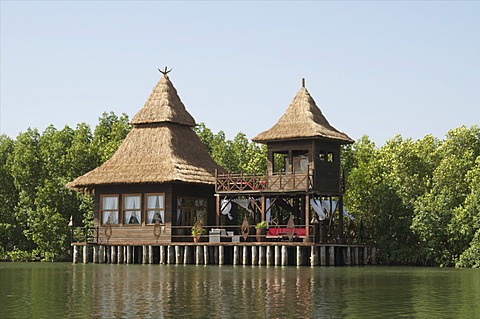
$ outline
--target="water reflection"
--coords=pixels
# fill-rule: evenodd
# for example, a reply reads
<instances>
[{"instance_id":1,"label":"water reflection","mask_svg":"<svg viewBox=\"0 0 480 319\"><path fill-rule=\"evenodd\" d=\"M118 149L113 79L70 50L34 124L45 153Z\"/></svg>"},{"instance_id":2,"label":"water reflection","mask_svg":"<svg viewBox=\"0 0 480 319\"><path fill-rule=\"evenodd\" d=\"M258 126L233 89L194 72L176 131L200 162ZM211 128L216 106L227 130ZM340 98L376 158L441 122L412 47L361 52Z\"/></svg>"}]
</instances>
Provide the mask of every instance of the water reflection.
<instances>
[{"instance_id":1,"label":"water reflection","mask_svg":"<svg viewBox=\"0 0 480 319\"><path fill-rule=\"evenodd\" d=\"M343 267L339 268L223 266L143 265L0 264L0 318L51 318L55 317L74 318L284 318L381 318L389 317L428 318L474 318L480 310L480 272L475 270L383 267Z\"/></svg>"}]
</instances>

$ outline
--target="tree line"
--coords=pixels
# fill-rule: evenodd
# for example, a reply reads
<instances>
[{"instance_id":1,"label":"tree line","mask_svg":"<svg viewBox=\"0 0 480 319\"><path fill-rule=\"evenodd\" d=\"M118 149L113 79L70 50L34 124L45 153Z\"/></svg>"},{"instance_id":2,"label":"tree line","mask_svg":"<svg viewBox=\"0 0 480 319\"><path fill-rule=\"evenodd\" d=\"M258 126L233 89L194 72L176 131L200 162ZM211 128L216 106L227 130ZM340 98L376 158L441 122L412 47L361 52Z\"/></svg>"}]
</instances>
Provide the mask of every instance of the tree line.
<instances>
[{"instance_id":1,"label":"tree line","mask_svg":"<svg viewBox=\"0 0 480 319\"><path fill-rule=\"evenodd\" d=\"M348 211L356 217L355 222L368 230L371 239L378 249L380 261L385 264L435 265L465 267L480 267L480 128L476 125L469 128L461 127L449 131L442 141L429 135L420 140L404 139L398 134L379 148L366 136L342 149L342 166L346 183L345 205ZM19 261L41 260L46 261L70 260L70 243L71 229L68 225L71 215L75 226L93 224L93 203L91 197L65 188L66 183L102 164L113 154L131 129L127 114L119 116L112 112L102 114L94 129L82 122L73 129L67 126L59 130L50 125L42 133L30 128L13 139L4 135L0 136L0 206L0 260ZM215 134L201 122L194 129L216 162L231 172L264 173L267 165L266 147L249 141L245 134L239 133L230 141L222 130Z\"/></svg>"}]
</instances>

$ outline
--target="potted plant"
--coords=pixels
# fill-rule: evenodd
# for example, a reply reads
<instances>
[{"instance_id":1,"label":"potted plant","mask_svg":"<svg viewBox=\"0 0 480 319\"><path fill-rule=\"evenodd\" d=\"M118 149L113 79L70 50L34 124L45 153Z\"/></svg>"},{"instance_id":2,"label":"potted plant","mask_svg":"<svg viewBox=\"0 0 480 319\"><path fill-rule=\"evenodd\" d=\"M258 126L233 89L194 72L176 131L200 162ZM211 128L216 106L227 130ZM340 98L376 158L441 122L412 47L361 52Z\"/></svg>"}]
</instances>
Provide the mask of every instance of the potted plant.
<instances>
[{"instance_id":1,"label":"potted plant","mask_svg":"<svg viewBox=\"0 0 480 319\"><path fill-rule=\"evenodd\" d=\"M257 223L255 227L256 229L256 238L258 242L259 242L263 241L266 235L268 225L266 221L262 221L258 223Z\"/></svg>"},{"instance_id":2,"label":"potted plant","mask_svg":"<svg viewBox=\"0 0 480 319\"><path fill-rule=\"evenodd\" d=\"M193 226L191 230L191 233L195 243L198 243L200 239L201 236L206 234L206 230L203 228L201 224L197 224Z\"/></svg>"}]
</instances>

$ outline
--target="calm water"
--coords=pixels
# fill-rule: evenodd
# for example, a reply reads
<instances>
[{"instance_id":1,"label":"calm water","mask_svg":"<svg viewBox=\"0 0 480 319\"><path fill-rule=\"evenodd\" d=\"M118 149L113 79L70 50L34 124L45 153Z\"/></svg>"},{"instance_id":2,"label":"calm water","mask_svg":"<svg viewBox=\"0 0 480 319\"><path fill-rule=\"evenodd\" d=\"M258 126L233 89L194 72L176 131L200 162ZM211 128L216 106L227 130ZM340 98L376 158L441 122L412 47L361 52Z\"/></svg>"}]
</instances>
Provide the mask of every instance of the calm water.
<instances>
[{"instance_id":1,"label":"calm water","mask_svg":"<svg viewBox=\"0 0 480 319\"><path fill-rule=\"evenodd\" d=\"M51 263L0 263L0 318L390 318L480 318L480 270L392 267L340 267L334 268L225 266L127 265Z\"/></svg>"}]
</instances>

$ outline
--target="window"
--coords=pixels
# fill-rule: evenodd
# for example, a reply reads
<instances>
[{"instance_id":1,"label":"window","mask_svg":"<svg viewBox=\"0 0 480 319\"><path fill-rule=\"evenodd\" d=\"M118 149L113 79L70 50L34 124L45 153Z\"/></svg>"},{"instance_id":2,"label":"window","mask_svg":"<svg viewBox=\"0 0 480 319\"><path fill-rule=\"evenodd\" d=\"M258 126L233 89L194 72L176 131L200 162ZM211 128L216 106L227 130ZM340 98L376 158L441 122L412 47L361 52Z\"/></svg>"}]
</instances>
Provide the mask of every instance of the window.
<instances>
[{"instance_id":1,"label":"window","mask_svg":"<svg viewBox=\"0 0 480 319\"><path fill-rule=\"evenodd\" d=\"M106 224L108 220L111 224L118 224L118 195L102 195L101 198L101 218L102 224Z\"/></svg>"},{"instance_id":2,"label":"window","mask_svg":"<svg viewBox=\"0 0 480 319\"><path fill-rule=\"evenodd\" d=\"M180 197L177 200L177 216L178 220L177 222L181 225L194 225L198 221L205 225L207 222L207 200L204 198Z\"/></svg>"},{"instance_id":3,"label":"window","mask_svg":"<svg viewBox=\"0 0 480 319\"><path fill-rule=\"evenodd\" d=\"M146 201L147 223L152 224L158 223L163 224L165 223L165 211L164 202L165 194L146 194Z\"/></svg>"},{"instance_id":4,"label":"window","mask_svg":"<svg viewBox=\"0 0 480 319\"><path fill-rule=\"evenodd\" d=\"M140 224L142 220L141 219L141 207L140 209L141 196L139 195L124 195L124 201L123 205L124 211L124 223L127 224Z\"/></svg>"},{"instance_id":5,"label":"window","mask_svg":"<svg viewBox=\"0 0 480 319\"><path fill-rule=\"evenodd\" d=\"M319 160L322 161L326 161L326 153L324 151L320 151L319 154Z\"/></svg>"},{"instance_id":6,"label":"window","mask_svg":"<svg viewBox=\"0 0 480 319\"><path fill-rule=\"evenodd\" d=\"M332 152L328 152L327 157L327 161L330 162L334 162L334 153Z\"/></svg>"}]
</instances>

